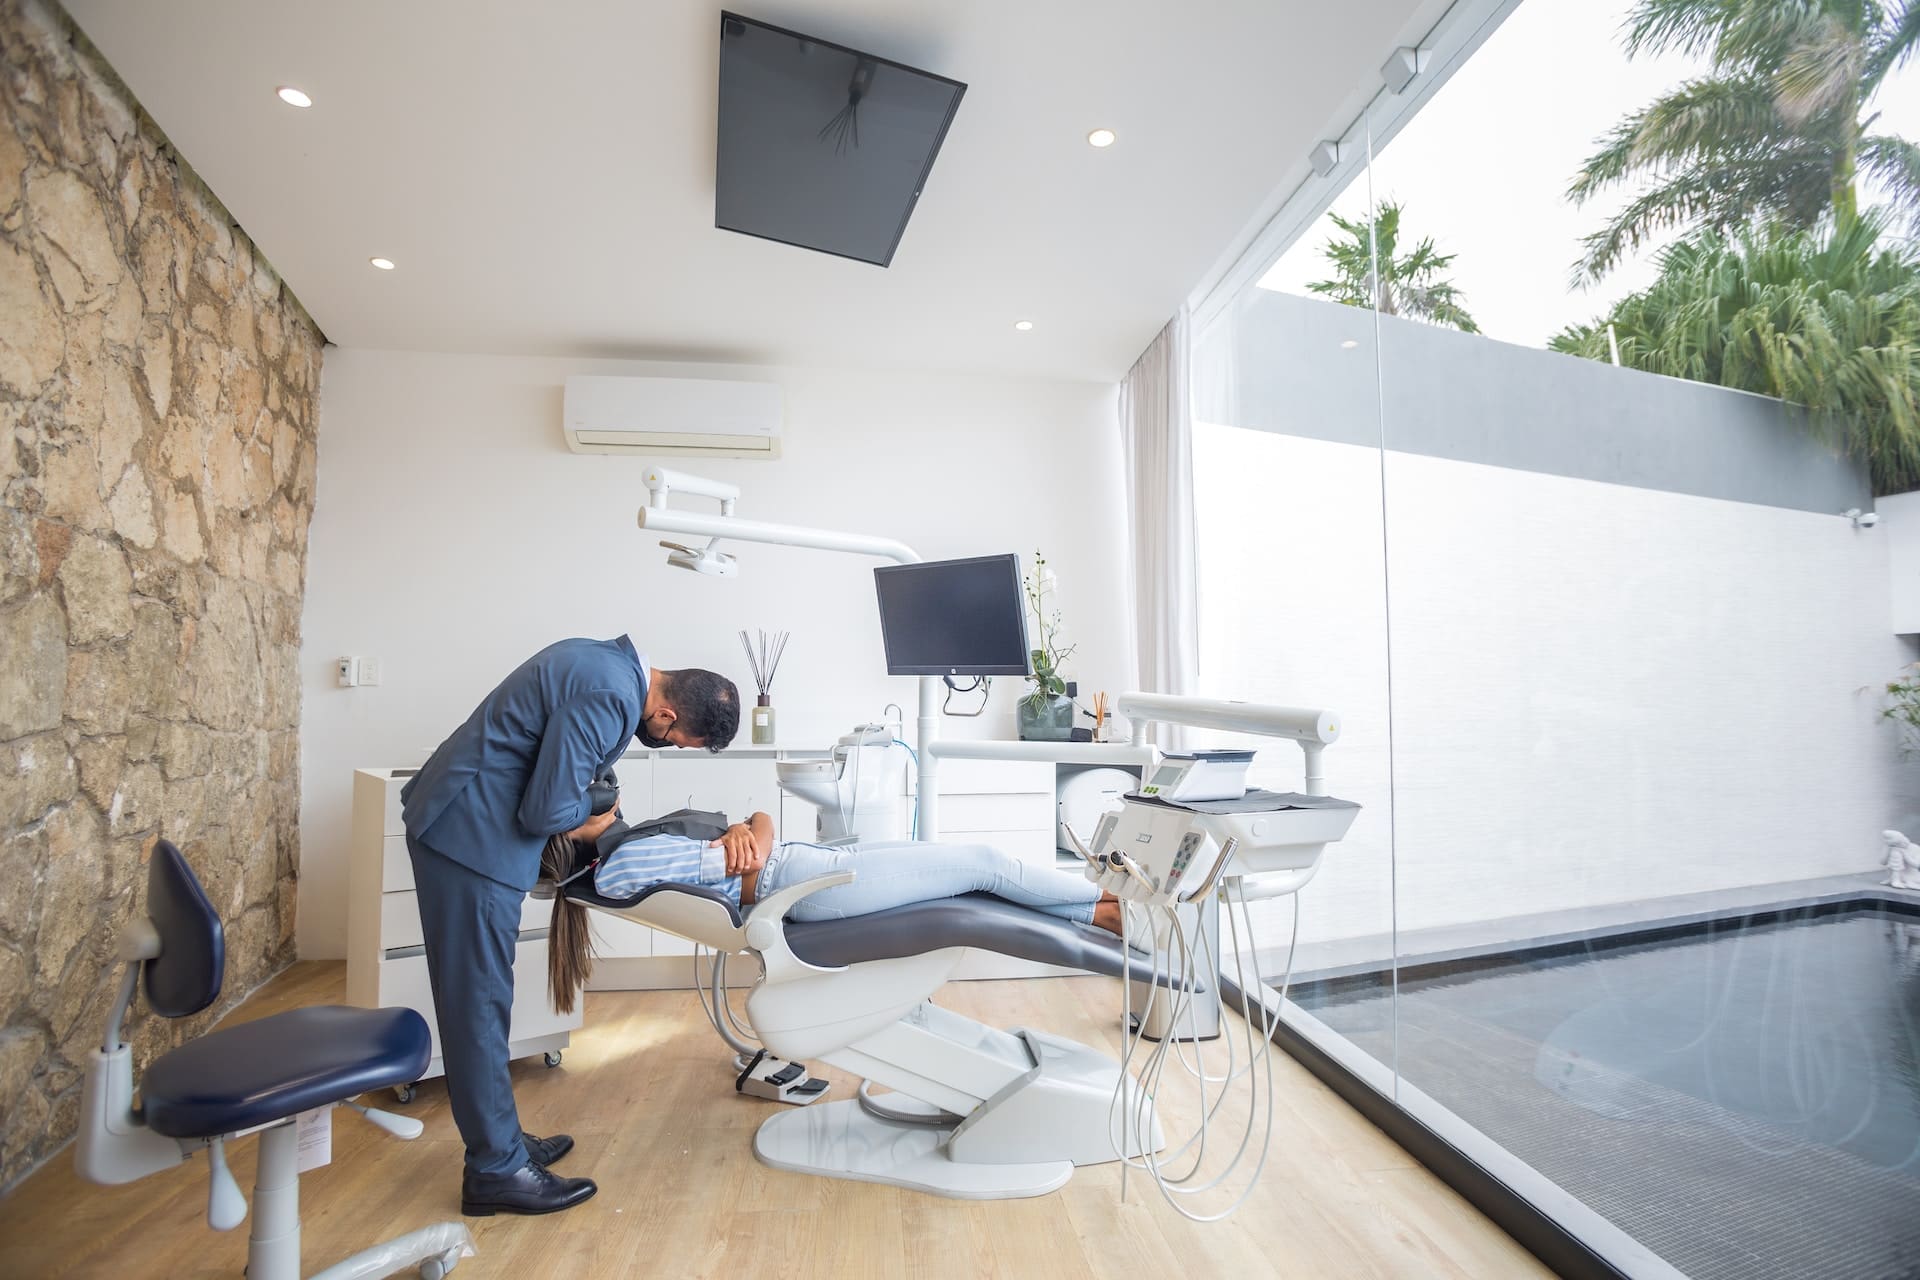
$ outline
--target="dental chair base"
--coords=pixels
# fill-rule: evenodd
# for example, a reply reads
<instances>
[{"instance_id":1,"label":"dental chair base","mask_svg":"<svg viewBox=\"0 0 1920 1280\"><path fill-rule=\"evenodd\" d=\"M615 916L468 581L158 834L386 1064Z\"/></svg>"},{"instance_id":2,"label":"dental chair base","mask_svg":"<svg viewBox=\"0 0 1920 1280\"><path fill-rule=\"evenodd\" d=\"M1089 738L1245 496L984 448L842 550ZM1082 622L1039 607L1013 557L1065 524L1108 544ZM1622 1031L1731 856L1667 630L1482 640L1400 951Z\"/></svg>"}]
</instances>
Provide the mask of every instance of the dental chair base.
<instances>
[{"instance_id":1,"label":"dental chair base","mask_svg":"<svg viewBox=\"0 0 1920 1280\"><path fill-rule=\"evenodd\" d=\"M899 1064L873 1055L979 1054L1000 1059L1014 1075L1002 1089L962 1117L899 1094L835 1101L810 1110L773 1116L755 1132L754 1155L772 1168L837 1178L891 1184L945 1197L968 1199L1024 1198L1046 1194L1066 1184L1076 1166L1117 1159L1108 1124L1120 1068L1113 1058L1072 1041L1027 1029L1003 1033L927 1003L898 1026L918 1025L925 1037L894 1037L884 1045L875 1036L825 1060L880 1080ZM1156 1121L1150 1133L1154 1151L1163 1144Z\"/></svg>"},{"instance_id":2,"label":"dental chair base","mask_svg":"<svg viewBox=\"0 0 1920 1280\"><path fill-rule=\"evenodd\" d=\"M747 999L748 1024L769 1053L788 1059L826 1062L892 1092L792 1110L764 1121L753 1142L756 1155L770 1167L840 1178L891 1183L945 1196L985 1199L1041 1195L1066 1183L1076 1165L1119 1159L1111 1127L1121 1068L1111 1057L1071 1041L1031 1030L999 1031L930 1002L973 948L1127 979L1146 975L1117 937L981 894L924 902L853 918L801 923L784 918L799 898L853 879L847 871L781 889L745 915L723 895L699 886L660 885L624 902L601 898L583 884L565 892L586 905L729 952L751 951L759 958L763 976ZM1155 1116L1132 1131L1144 1154L1164 1145ZM1144 1104L1128 1080L1136 1116Z\"/></svg>"}]
</instances>

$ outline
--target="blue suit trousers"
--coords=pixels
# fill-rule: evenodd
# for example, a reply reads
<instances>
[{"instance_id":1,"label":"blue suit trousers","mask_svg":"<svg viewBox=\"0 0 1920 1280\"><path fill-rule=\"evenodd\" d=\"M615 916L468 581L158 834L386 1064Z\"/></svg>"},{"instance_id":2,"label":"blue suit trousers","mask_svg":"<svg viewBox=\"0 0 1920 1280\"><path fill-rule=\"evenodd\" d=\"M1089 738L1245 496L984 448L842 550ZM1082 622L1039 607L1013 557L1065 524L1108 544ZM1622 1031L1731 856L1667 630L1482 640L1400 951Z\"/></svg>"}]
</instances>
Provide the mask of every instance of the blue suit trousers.
<instances>
[{"instance_id":1,"label":"blue suit trousers","mask_svg":"<svg viewBox=\"0 0 1920 1280\"><path fill-rule=\"evenodd\" d=\"M408 835L407 842L411 857L446 1081L454 1119L465 1146L467 1171L478 1174L505 1174L528 1163L510 1079L510 1015L513 996L513 965L524 893L455 861Z\"/></svg>"}]
</instances>

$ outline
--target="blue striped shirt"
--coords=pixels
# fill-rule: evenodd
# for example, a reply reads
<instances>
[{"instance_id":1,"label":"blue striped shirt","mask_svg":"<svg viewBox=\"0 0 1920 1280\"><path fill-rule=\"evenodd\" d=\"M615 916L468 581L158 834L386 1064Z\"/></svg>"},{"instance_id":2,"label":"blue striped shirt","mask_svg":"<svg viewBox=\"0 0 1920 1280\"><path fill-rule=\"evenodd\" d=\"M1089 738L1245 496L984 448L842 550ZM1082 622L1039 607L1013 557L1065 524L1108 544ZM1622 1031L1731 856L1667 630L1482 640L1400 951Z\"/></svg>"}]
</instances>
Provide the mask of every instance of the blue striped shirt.
<instances>
[{"instance_id":1,"label":"blue striped shirt","mask_svg":"<svg viewBox=\"0 0 1920 1280\"><path fill-rule=\"evenodd\" d=\"M740 877L725 873L725 849L691 837L660 834L624 842L602 858L594 873L594 889L600 896L615 899L631 898L656 883L697 884L723 892L739 905L741 890Z\"/></svg>"}]
</instances>

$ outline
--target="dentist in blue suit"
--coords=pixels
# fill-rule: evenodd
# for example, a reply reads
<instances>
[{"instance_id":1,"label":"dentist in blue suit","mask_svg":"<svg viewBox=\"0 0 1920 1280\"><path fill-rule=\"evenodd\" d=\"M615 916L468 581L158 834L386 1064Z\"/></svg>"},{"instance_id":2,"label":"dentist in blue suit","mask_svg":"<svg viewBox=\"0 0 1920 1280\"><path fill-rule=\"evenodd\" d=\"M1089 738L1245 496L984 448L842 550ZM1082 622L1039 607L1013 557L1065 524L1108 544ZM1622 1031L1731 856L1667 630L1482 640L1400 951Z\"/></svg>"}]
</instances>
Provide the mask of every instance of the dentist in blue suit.
<instances>
[{"instance_id":1,"label":"dentist in blue suit","mask_svg":"<svg viewBox=\"0 0 1920 1280\"><path fill-rule=\"evenodd\" d=\"M509 1075L509 1027L515 948L523 898L537 881L542 847L554 833L593 840L614 820L617 810L593 817L586 788L597 772L618 760L635 737L650 747L725 749L739 724L739 693L733 682L709 670L653 670L626 635L613 640L568 639L544 648L506 677L438 749L401 792L449 1098L466 1150L461 1209L467 1215L555 1212L579 1204L598 1190L590 1179L557 1177L548 1168L574 1146L570 1136L527 1136L520 1127Z\"/></svg>"}]
</instances>

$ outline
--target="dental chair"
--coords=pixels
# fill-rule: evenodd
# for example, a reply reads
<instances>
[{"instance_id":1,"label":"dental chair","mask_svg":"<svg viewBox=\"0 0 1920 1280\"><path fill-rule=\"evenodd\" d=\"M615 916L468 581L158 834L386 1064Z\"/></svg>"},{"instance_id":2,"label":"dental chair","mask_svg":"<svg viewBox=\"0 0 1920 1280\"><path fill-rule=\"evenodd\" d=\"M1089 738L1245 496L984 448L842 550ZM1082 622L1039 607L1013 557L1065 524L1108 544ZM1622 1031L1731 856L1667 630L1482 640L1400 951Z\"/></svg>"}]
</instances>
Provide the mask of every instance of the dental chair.
<instances>
[{"instance_id":1,"label":"dental chair","mask_svg":"<svg viewBox=\"0 0 1920 1280\"><path fill-rule=\"evenodd\" d=\"M137 991L144 989L150 1009L164 1018L188 1017L210 1006L221 994L225 941L221 921L176 847L160 840L151 855L145 911L123 932L119 955L129 964L100 1048L89 1054L75 1164L82 1177L107 1186L130 1182L179 1164L204 1148L210 1161L209 1224L217 1230L231 1230L247 1216L248 1206L227 1166L227 1143L248 1133L261 1135L247 1266L248 1280L292 1280L300 1274L297 1120L304 1113L344 1104L402 1140L420 1136L422 1123L362 1106L350 1100L363 1092L411 1083L425 1071L431 1055L428 1027L417 1012L406 1008L367 1010L330 1005L296 1009L202 1035L160 1056L146 1068L135 1105L131 1047L121 1040L122 1023ZM444 1221L370 1248L316 1274L315 1280L385 1276L416 1265L425 1280L438 1280L474 1250L466 1227Z\"/></svg>"},{"instance_id":2,"label":"dental chair","mask_svg":"<svg viewBox=\"0 0 1920 1280\"><path fill-rule=\"evenodd\" d=\"M998 1030L934 1005L930 1000L972 948L1144 982L1154 980L1115 936L979 893L920 903L843 920L800 924L784 917L805 896L852 881L852 872L840 872L788 887L753 905L745 916L725 894L699 885L659 884L623 901L594 894L589 874L571 877L560 892L588 907L725 952L751 952L763 971L747 1000L748 1021L769 1052L790 1060L817 1059L864 1077L856 1097L781 1112L759 1126L752 1147L760 1161L777 1169L904 1186L941 1196L986 1199L1038 1196L1065 1185L1076 1166L1119 1159L1112 1117L1121 1068L1111 1057L1083 1045L1031 1029ZM1160 1149L1164 1141L1156 1118L1130 1135L1130 1157ZM534 894L550 897L556 887L547 881ZM878 1084L893 1092L875 1097L869 1087Z\"/></svg>"}]
</instances>

